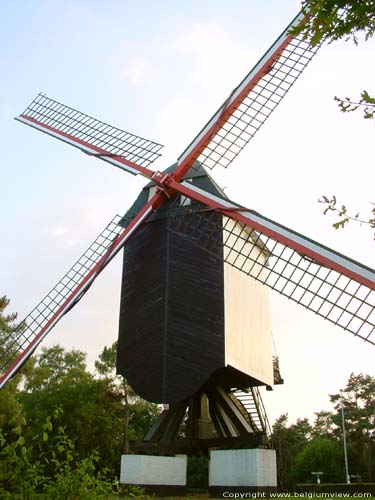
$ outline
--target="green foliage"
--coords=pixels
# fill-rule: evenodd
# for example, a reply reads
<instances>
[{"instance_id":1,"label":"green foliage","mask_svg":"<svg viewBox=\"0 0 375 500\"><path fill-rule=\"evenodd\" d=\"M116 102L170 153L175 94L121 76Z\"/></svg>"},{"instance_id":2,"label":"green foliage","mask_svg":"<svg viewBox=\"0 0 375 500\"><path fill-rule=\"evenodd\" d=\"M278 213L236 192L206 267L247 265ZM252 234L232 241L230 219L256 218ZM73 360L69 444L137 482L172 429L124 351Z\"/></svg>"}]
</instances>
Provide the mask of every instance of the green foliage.
<instances>
[{"instance_id":1,"label":"green foliage","mask_svg":"<svg viewBox=\"0 0 375 500\"><path fill-rule=\"evenodd\" d=\"M354 221L367 226L372 230L375 229L375 204L371 209L368 218L364 219L359 213L353 214L350 213L345 205L339 205L335 196L333 196L330 198L326 196L322 196L322 198L318 201L326 206L323 213L326 215L329 213L333 213L340 218L334 223L331 225L336 229L343 229L350 221ZM375 238L375 232L374 234L374 240Z\"/></svg>"},{"instance_id":2,"label":"green foliage","mask_svg":"<svg viewBox=\"0 0 375 500\"><path fill-rule=\"evenodd\" d=\"M14 378L0 394L0 499L32 499L36 497L74 499L106 498L117 484L113 479L118 475L120 455L123 449L123 435L125 427L125 390L128 390L128 436L130 440L141 439L151 425L158 411L157 407L138 398L124 380L114 374L116 344L102 351L96 366L99 378L87 371L85 354L77 350L67 351L58 345L42 350L24 370L22 375ZM330 395L334 410L317 412L314 427L304 418L289 426L287 414L283 415L276 421L273 430L273 438L279 462L279 476L284 488L294 488L296 481L309 481L311 471L323 469L325 481L344 480L341 420L341 404L344 403L348 447L349 469L352 474L360 475L365 481L372 481L375 458L375 377L352 374L341 394ZM188 461L188 484L190 488L202 489L207 486L207 458L195 458ZM9 301L3 298L0 302L1 335L15 327L15 316L4 314ZM130 497L139 496L139 492L131 491Z\"/></svg>"},{"instance_id":3,"label":"green foliage","mask_svg":"<svg viewBox=\"0 0 375 500\"><path fill-rule=\"evenodd\" d=\"M130 407L129 424L129 439L132 441L142 439L145 434L147 433L150 428L152 423L157 417L159 413L159 410L156 404L151 404L139 398L131 403Z\"/></svg>"},{"instance_id":4,"label":"green foliage","mask_svg":"<svg viewBox=\"0 0 375 500\"><path fill-rule=\"evenodd\" d=\"M292 465L294 458L307 444L311 435L312 429L307 419L298 419L296 423L289 426L287 424L288 418L288 414L282 414L276 421L273 427L273 442L276 450L278 463L278 476L283 488L287 489L293 487L294 481L292 470Z\"/></svg>"},{"instance_id":5,"label":"green foliage","mask_svg":"<svg viewBox=\"0 0 375 500\"><path fill-rule=\"evenodd\" d=\"M13 344L14 340L13 339L19 335L24 330L25 326L23 322L19 323L16 323L17 313L5 314L5 309L9 306L10 300L5 296L0 296L0 355L7 353L8 356L10 352L14 352Z\"/></svg>"},{"instance_id":6,"label":"green foliage","mask_svg":"<svg viewBox=\"0 0 375 500\"><path fill-rule=\"evenodd\" d=\"M331 439L332 438L337 438L341 431L339 427L336 422L336 420L333 413L329 411L320 411L315 413L316 417L314 425L312 431L312 437L323 437Z\"/></svg>"},{"instance_id":7,"label":"green foliage","mask_svg":"<svg viewBox=\"0 0 375 500\"><path fill-rule=\"evenodd\" d=\"M366 119L370 119L374 118L375 112L375 98L371 97L365 89L361 94L360 100L358 102L354 102L348 97L343 99L335 96L334 100L338 102L339 107L342 112L352 112L362 108L363 112L363 117Z\"/></svg>"},{"instance_id":8,"label":"green foliage","mask_svg":"<svg viewBox=\"0 0 375 500\"><path fill-rule=\"evenodd\" d=\"M103 491L108 492L108 479L117 477L120 465L120 458L124 448L124 436L126 429L129 439L140 440L151 426L158 412L158 407L143 400L135 395L124 378L115 376L116 344L104 348L96 363L97 376L87 370L85 353L77 350L67 350L58 345L44 348L23 367L22 373L13 378L0 392L0 485L0 498L31 498L41 491L46 492L47 498L99 498ZM5 314L10 301L5 297L0 297L0 350L4 348L8 337L24 326L16 324L16 314ZM125 407L130 417L126 423Z\"/></svg>"},{"instance_id":9,"label":"green foliage","mask_svg":"<svg viewBox=\"0 0 375 500\"><path fill-rule=\"evenodd\" d=\"M208 486L208 466L209 462L207 457L188 457L187 466L187 487L191 489L198 489L207 490Z\"/></svg>"},{"instance_id":10,"label":"green foliage","mask_svg":"<svg viewBox=\"0 0 375 500\"><path fill-rule=\"evenodd\" d=\"M44 468L40 459L35 456L38 443L33 447L27 442L24 433L24 429L26 425L26 419L20 414L18 414L10 421L13 426L11 436L6 436L0 430L0 496L5 499L17 497L25 499L34 499L44 480Z\"/></svg>"},{"instance_id":11,"label":"green foliage","mask_svg":"<svg viewBox=\"0 0 375 500\"><path fill-rule=\"evenodd\" d=\"M85 354L78 351L67 351L58 345L44 350L37 357L33 372L27 377L24 390L18 392L18 400L23 408L28 420L30 435L36 435L47 417L58 406L62 409L55 424L65 428L69 439L73 441L81 457L85 457L94 449L98 450L100 455L99 465L110 468L113 474L117 474L121 452L123 427L123 408L121 399L110 379L99 380L86 370ZM44 447L49 447L47 442Z\"/></svg>"},{"instance_id":12,"label":"green foliage","mask_svg":"<svg viewBox=\"0 0 375 500\"><path fill-rule=\"evenodd\" d=\"M310 39L312 44L316 45L324 41L330 42L342 39L347 40L351 40L358 44L358 35L363 34L366 40L373 36L375 31L375 4L373 0L335 0L305 0L301 3L304 11L310 13L295 32L303 32L306 37Z\"/></svg>"},{"instance_id":13,"label":"green foliage","mask_svg":"<svg viewBox=\"0 0 375 500\"><path fill-rule=\"evenodd\" d=\"M113 440L108 443L108 436L104 436L104 432L108 431L116 422L116 413L112 395L107 387L103 387L102 382L96 380L86 369L84 361L85 354L75 351L67 352L58 345L47 349L43 349L37 360L35 368L25 382L25 390L19 392L18 399L28 419L30 434L37 434L47 416L51 414L55 408L60 407L62 411L57 420L57 424L66 428L70 439L74 442L81 455L85 456L93 449L98 449L105 459L110 460L105 451L111 445L118 449ZM115 433L108 434L113 437ZM118 438L119 444L122 438ZM118 464L112 464L114 468Z\"/></svg>"},{"instance_id":14,"label":"green foliage","mask_svg":"<svg viewBox=\"0 0 375 500\"><path fill-rule=\"evenodd\" d=\"M324 437L317 436L307 443L294 458L292 464L292 469L293 479L297 482L310 482L312 478L311 472L323 471L324 474L321 479L324 483L339 482L344 476L344 468L342 448L337 441Z\"/></svg>"},{"instance_id":15,"label":"green foliage","mask_svg":"<svg viewBox=\"0 0 375 500\"><path fill-rule=\"evenodd\" d=\"M302 6L307 15L298 27L293 29L292 33L296 35L301 34L310 41L311 45L318 45L326 41L330 43L337 40L351 40L358 45L359 36L363 35L365 42L375 34L375 0L303 0ZM342 229L351 221L355 221L375 229L375 206L371 209L368 216L362 217L358 214L350 214L345 205L338 206L334 196L330 199L324 196L321 202L326 205L325 214L332 210L340 218L332 224L335 229ZM354 101L349 97L341 98L336 96L335 99L338 103L340 110L345 113L362 109L364 119L371 119L375 118L375 98L370 95L368 91L363 90L359 98Z\"/></svg>"},{"instance_id":16,"label":"green foliage","mask_svg":"<svg viewBox=\"0 0 375 500\"><path fill-rule=\"evenodd\" d=\"M133 390L124 377L115 375L117 350L117 342L115 342L109 347L105 347L99 356L99 358L95 363L95 367L100 376L104 377L103 382L110 384L113 392L121 403L122 409L123 440L121 449L122 453L129 453L130 441L135 441L143 438L151 426L151 422L156 418L159 412L157 405L144 401L135 394Z\"/></svg>"},{"instance_id":17,"label":"green foliage","mask_svg":"<svg viewBox=\"0 0 375 500\"><path fill-rule=\"evenodd\" d=\"M33 390L37 387L39 391L49 387L58 388L62 381L74 384L84 378L91 378L91 376L86 370L86 355L83 351L73 350L67 351L58 344L49 348L43 348L41 352L37 357L37 362L32 371L27 376L25 384L26 391Z\"/></svg>"},{"instance_id":18,"label":"green foliage","mask_svg":"<svg viewBox=\"0 0 375 500\"><path fill-rule=\"evenodd\" d=\"M11 498L36 499L41 492L48 498L53 498L57 500L104 499L112 492L116 485L108 479L108 470L102 469L98 472L96 468L99 459L98 454L95 450L83 459L79 458L73 443L66 434L64 428L59 427L54 431L54 425L61 412L57 410L52 417L47 417L39 433L31 438L26 431L27 427L27 421L20 413L12 420L13 428L10 436L0 433L0 493L2 499ZM44 448L44 443L48 441L48 448Z\"/></svg>"},{"instance_id":19,"label":"green foliage","mask_svg":"<svg viewBox=\"0 0 375 500\"><path fill-rule=\"evenodd\" d=\"M375 378L361 374L357 375L351 374L345 388L338 394L331 395L330 399L333 405L333 411L325 411L317 412L315 422L312 428L306 421L300 420L291 425L287 425L287 415L282 415L276 422L273 429L273 438L278 458L279 478L284 489L294 490L296 483L312 482L311 472L323 472L322 481L325 487L328 483L345 482L342 419L342 405L344 410L349 468L349 473L369 482L374 481L375 451Z\"/></svg>"},{"instance_id":20,"label":"green foliage","mask_svg":"<svg viewBox=\"0 0 375 500\"><path fill-rule=\"evenodd\" d=\"M358 374L360 375L351 374L347 384L340 394L330 395L331 403L334 403L336 412L336 422L340 426L341 412L341 407L344 406L346 428L348 445L349 469L353 473L361 475L364 480L374 481L375 447L375 379L368 375Z\"/></svg>"},{"instance_id":21,"label":"green foliage","mask_svg":"<svg viewBox=\"0 0 375 500\"><path fill-rule=\"evenodd\" d=\"M30 371L33 365L32 360L27 366L24 366L19 374L12 378L4 388L0 392L0 428L6 429L10 430L9 424L13 417L17 412L17 397L16 399L17 388L23 373ZM17 315L16 313L7 314L6 310L9 305L9 299L5 296L0 296L0 357L8 349L13 335L17 335L23 328L23 323L16 323Z\"/></svg>"},{"instance_id":22,"label":"green foliage","mask_svg":"<svg viewBox=\"0 0 375 500\"><path fill-rule=\"evenodd\" d=\"M150 500L154 499L154 495L146 494L144 488L134 485L128 485L122 484L119 488L119 493L121 498L123 498L127 500L139 499L144 500Z\"/></svg>"},{"instance_id":23,"label":"green foliage","mask_svg":"<svg viewBox=\"0 0 375 500\"><path fill-rule=\"evenodd\" d=\"M372 0L335 0L303 0L302 5L304 10L308 14L298 27L291 30L295 34L302 34L313 46L318 45L326 41L331 42L343 39L346 41L351 40L357 45L360 35L363 35L365 41L372 37L375 32L375 2ZM361 98L354 102L348 96L344 99L337 97L334 99L339 103L339 107L342 112L351 112L361 108L365 119L369 119L374 118L375 110L375 98L371 97L368 92L365 90L361 92Z\"/></svg>"},{"instance_id":24,"label":"green foliage","mask_svg":"<svg viewBox=\"0 0 375 500\"><path fill-rule=\"evenodd\" d=\"M51 480L46 484L44 491L48 498L54 498L55 500L106 499L116 485L108 479L108 469L100 469L98 472L96 468L99 461L99 455L97 451L93 451L85 459L79 459L78 455L75 451L73 442L68 438L63 428L59 426L55 446L55 450L52 450L52 455L51 462L54 467L54 473Z\"/></svg>"},{"instance_id":25,"label":"green foliage","mask_svg":"<svg viewBox=\"0 0 375 500\"><path fill-rule=\"evenodd\" d=\"M118 474L120 458L123 451L125 423L123 383L106 369L106 377L97 378L87 371L85 353L74 350L68 351L59 346L44 348L35 358L32 367L25 375L22 390L11 382L4 390L12 392L0 412L4 423L2 432L10 431L8 423L19 405L28 422L26 436L31 439L39 434L47 417L53 413L55 408L61 408L61 412L56 416L55 425L64 428L68 438L73 442L77 453L82 460L94 450L99 452L98 467L109 468L113 477ZM129 409L128 437L135 440L141 439L151 426L158 411L158 407L142 400L132 393ZM49 441L42 434L40 446L44 452L49 448ZM0 391L0 401L8 392ZM46 473L50 472L50 466Z\"/></svg>"},{"instance_id":26,"label":"green foliage","mask_svg":"<svg viewBox=\"0 0 375 500\"><path fill-rule=\"evenodd\" d=\"M113 373L116 367L116 360L117 342L114 342L110 347L104 346L103 350L99 356L99 359L95 361L95 367L99 374L107 376L113 375Z\"/></svg>"}]
</instances>

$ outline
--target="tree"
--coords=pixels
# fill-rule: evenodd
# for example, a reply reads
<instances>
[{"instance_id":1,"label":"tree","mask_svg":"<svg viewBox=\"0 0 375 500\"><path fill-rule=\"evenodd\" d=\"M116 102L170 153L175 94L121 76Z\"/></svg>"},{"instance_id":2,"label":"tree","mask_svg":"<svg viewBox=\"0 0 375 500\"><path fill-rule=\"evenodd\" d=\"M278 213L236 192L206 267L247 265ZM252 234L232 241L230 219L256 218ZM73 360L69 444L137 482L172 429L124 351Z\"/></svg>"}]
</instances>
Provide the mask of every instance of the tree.
<instances>
[{"instance_id":1,"label":"tree","mask_svg":"<svg viewBox=\"0 0 375 500\"><path fill-rule=\"evenodd\" d=\"M302 33L310 42L314 46L318 45L326 41L330 43L335 41L344 39L346 41L351 40L358 45L359 36L363 34L365 42L375 34L375 2L371 0L303 0L302 7L308 14L298 27L293 30L295 34ZM365 119L374 118L375 108L375 100L365 89L355 103L349 98L342 99L335 97L339 104L341 111L345 112L354 111L359 108L363 108Z\"/></svg>"},{"instance_id":2,"label":"tree","mask_svg":"<svg viewBox=\"0 0 375 500\"><path fill-rule=\"evenodd\" d=\"M40 354L35 356L34 367L27 377L23 387L16 395L28 424L27 435L34 436L38 434L48 416L52 415L56 408L60 409L54 426L64 428L68 439L73 442L77 455L81 459L88 457L93 450L98 450L100 457L97 467L108 467L113 474L117 474L121 454L123 421L123 407L121 399L110 383L106 380L98 380L87 370L85 353L75 350L69 351L58 345L47 348L43 348ZM47 441L43 447L48 447Z\"/></svg>"},{"instance_id":3,"label":"tree","mask_svg":"<svg viewBox=\"0 0 375 500\"><path fill-rule=\"evenodd\" d=\"M340 218L332 225L336 229L344 228L350 221L354 221L367 226L371 229L375 229L375 204L371 203L372 206L366 219L363 219L358 212L356 213L351 212L345 205L337 203L336 195L331 197L324 196L318 201L326 206L323 213L326 214L332 212ZM374 240L375 238L375 231L374 233Z\"/></svg>"},{"instance_id":4,"label":"tree","mask_svg":"<svg viewBox=\"0 0 375 500\"><path fill-rule=\"evenodd\" d=\"M17 315L16 313L7 314L6 310L9 305L10 301L5 295L0 298L0 355L3 355L8 350L12 349L12 340L14 336L19 334L23 327L22 323L16 323ZM12 378L0 392L0 428L6 428L12 418L18 411L16 395L17 390L22 374L20 373ZM22 368L23 373L30 370L31 366Z\"/></svg>"},{"instance_id":5,"label":"tree","mask_svg":"<svg viewBox=\"0 0 375 500\"><path fill-rule=\"evenodd\" d=\"M0 496L5 499L16 498L30 499L39 498L52 498L57 500L78 499L107 499L117 485L108 475L108 469L98 468L97 464L99 457L96 450L92 451L87 457L81 459L76 452L74 444L67 436L63 427L55 428L55 420L60 412L57 410L47 418L38 434L30 436L26 431L28 424L25 418L15 419L10 433L4 434L0 429ZM48 442L48 446L42 446Z\"/></svg>"},{"instance_id":6,"label":"tree","mask_svg":"<svg viewBox=\"0 0 375 500\"><path fill-rule=\"evenodd\" d=\"M309 13L298 27L293 30L296 35L301 33L315 46L326 41L330 43L342 39L346 41L351 40L358 45L360 35L366 41L375 34L375 0L303 0L302 5L304 10ZM355 211L347 209L346 205L342 203L338 204L335 196L329 197L323 196L320 202L326 205L324 213L333 212L340 218L332 225L336 229L343 228L351 221L355 221L375 229L375 207L373 203L368 215L362 216ZM334 96L342 112L352 112L362 108L364 119L371 119L375 117L375 98L370 95L368 91L363 90L358 98L353 100L349 97L342 98Z\"/></svg>"},{"instance_id":7,"label":"tree","mask_svg":"<svg viewBox=\"0 0 375 500\"><path fill-rule=\"evenodd\" d=\"M40 457L47 457L53 442L58 434L74 447L74 460L80 463L95 463L98 470L109 469L113 478L118 475L120 458L124 448L124 428L128 427L127 435L129 440L137 440L142 439L151 426L158 412L157 405L149 403L136 396L123 378L115 376L116 344L104 348L95 364L99 377L88 370L86 364L86 354L78 350L68 350L59 345L41 349L39 353L32 356L18 374L12 378L0 392L0 447L6 455L12 454L14 461L27 442L27 462L30 466L30 470L40 462ZM0 298L0 354L10 347L14 337L21 333L26 325L16 322L17 315L5 313L10 301L5 296ZM42 464L43 474L54 476L53 460ZM7 470L11 471L14 467L11 462ZM128 413L127 424L125 417L125 408ZM18 432L22 428L22 439ZM90 459L95 455L95 461Z\"/></svg>"},{"instance_id":8,"label":"tree","mask_svg":"<svg viewBox=\"0 0 375 500\"><path fill-rule=\"evenodd\" d=\"M291 465L291 474L294 480L299 483L308 483L313 482L312 472L323 472L323 476L321 480L326 483L342 482L344 475L344 462L341 449L337 441L326 437L315 436L312 440L305 445L297 454L294 458Z\"/></svg>"},{"instance_id":9,"label":"tree","mask_svg":"<svg viewBox=\"0 0 375 500\"><path fill-rule=\"evenodd\" d=\"M342 419L342 405L344 406L349 468L351 474L361 476L363 481L373 482L375 476L374 472L375 462L375 378L368 375L358 374L351 374L345 388L338 394L330 395L330 400L334 407L332 411L323 411L317 412L315 422L312 427L306 419L300 419L294 424L288 425L288 414L281 415L274 424L273 431L273 442L277 453L279 477L283 488L290 488L297 482L312 482L311 472L324 472L322 482L344 482L345 476Z\"/></svg>"},{"instance_id":10,"label":"tree","mask_svg":"<svg viewBox=\"0 0 375 500\"><path fill-rule=\"evenodd\" d=\"M116 364L117 342L114 342L111 347L104 347L104 348L97 361L95 361L95 367L99 374L107 377L107 379L113 380L113 374L116 368ZM121 377L118 387L117 385L120 396L124 402L124 423L123 440L122 453L127 454L129 453L129 414L130 416L129 407L129 392L132 392L132 396L134 394L127 382L126 377Z\"/></svg>"},{"instance_id":11,"label":"tree","mask_svg":"<svg viewBox=\"0 0 375 500\"><path fill-rule=\"evenodd\" d=\"M296 30L296 32L302 32L309 38L314 46L325 41L331 42L342 39L351 40L356 44L358 43L358 35L363 34L366 41L375 34L375 5L373 0L303 0L302 5L303 11L310 13Z\"/></svg>"},{"instance_id":12,"label":"tree","mask_svg":"<svg viewBox=\"0 0 375 500\"><path fill-rule=\"evenodd\" d=\"M48 348L43 348L40 354L36 357L37 361L33 368L26 377L25 386L26 391L31 390L37 387L39 391L47 387L60 384L62 380L68 379L72 385L84 377L89 375L86 369L86 355L83 351L74 350L66 351L61 345L56 345Z\"/></svg>"},{"instance_id":13,"label":"tree","mask_svg":"<svg viewBox=\"0 0 375 500\"><path fill-rule=\"evenodd\" d=\"M332 438L338 436L339 430L335 422L334 413L330 411L323 410L315 413L315 420L314 425L312 429L312 437L319 437Z\"/></svg>"},{"instance_id":14,"label":"tree","mask_svg":"<svg viewBox=\"0 0 375 500\"><path fill-rule=\"evenodd\" d=\"M276 421L273 427L273 434L272 432L273 443L277 454L278 468L278 476L283 489L287 489L293 487L294 479L292 475L292 463L295 456L303 449L310 439L312 429L307 419L298 419L295 424L287 425L288 419L288 415L283 413Z\"/></svg>"},{"instance_id":15,"label":"tree","mask_svg":"<svg viewBox=\"0 0 375 500\"><path fill-rule=\"evenodd\" d=\"M136 396L124 379L115 375L116 344L104 348L96 363L96 369L102 375L98 377L88 371L86 364L86 353L76 350L66 350L60 345L44 348L27 363L28 368L11 380L0 393L0 433L11 437L15 422L27 421L24 434L27 443L37 439L40 447L40 455L47 455L51 440L40 440L41 430L51 415L56 414L54 421L54 429L63 428L67 440L73 443L77 459L84 460L94 452L98 454L97 468L108 468L114 478L118 474L120 458L124 450L124 429L128 426L126 434L129 441L142 439L151 426L158 413L157 405L149 403ZM0 334L4 332L8 334L15 319L15 315L5 315L4 310L9 301L4 299L2 305ZM53 468L51 464L46 467L46 474L52 474ZM127 424L125 408L128 413ZM30 456L31 463L35 457Z\"/></svg>"},{"instance_id":16,"label":"tree","mask_svg":"<svg viewBox=\"0 0 375 500\"><path fill-rule=\"evenodd\" d=\"M344 407L348 447L349 469L367 479L371 482L374 480L375 446L375 378L368 375L358 374L360 375L351 374L347 384L340 394L331 395L330 398L335 405L336 415L336 421L338 426L341 418L341 407Z\"/></svg>"},{"instance_id":17,"label":"tree","mask_svg":"<svg viewBox=\"0 0 375 500\"><path fill-rule=\"evenodd\" d=\"M130 440L138 440L142 438L150 428L151 423L156 417L158 413L157 405L145 401L138 397L128 383L125 377L115 375L117 350L117 342L115 342L109 347L105 347L95 363L95 367L98 373L106 379L115 389L124 406L124 427L122 453L129 454Z\"/></svg>"}]
</instances>

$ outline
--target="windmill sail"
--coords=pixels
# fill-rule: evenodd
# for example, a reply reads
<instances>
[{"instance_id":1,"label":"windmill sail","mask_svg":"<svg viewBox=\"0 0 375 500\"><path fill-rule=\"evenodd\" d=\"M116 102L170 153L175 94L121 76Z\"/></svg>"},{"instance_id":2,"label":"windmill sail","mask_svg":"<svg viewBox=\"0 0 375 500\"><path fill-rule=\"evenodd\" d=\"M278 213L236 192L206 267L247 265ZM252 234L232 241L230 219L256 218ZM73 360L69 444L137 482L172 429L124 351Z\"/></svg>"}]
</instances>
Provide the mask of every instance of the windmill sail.
<instances>
[{"instance_id":1,"label":"windmill sail","mask_svg":"<svg viewBox=\"0 0 375 500\"><path fill-rule=\"evenodd\" d=\"M136 175L140 173L150 177L153 172L148 171L147 167L159 157L162 145L129 133L100 121L72 108L50 98L43 94L39 94L16 120L44 132L77 148L88 154L96 156L113 165Z\"/></svg>"},{"instance_id":2,"label":"windmill sail","mask_svg":"<svg viewBox=\"0 0 375 500\"><path fill-rule=\"evenodd\" d=\"M42 341L63 316L79 301L100 273L126 243L137 229L147 218L152 213L152 199L134 220L132 224L125 229L117 224L121 218L117 215L95 240L86 251L67 273L22 322L23 327L16 332L9 335L4 341L0 351L0 388L2 388L11 377L16 374Z\"/></svg>"},{"instance_id":3,"label":"windmill sail","mask_svg":"<svg viewBox=\"0 0 375 500\"><path fill-rule=\"evenodd\" d=\"M222 234L224 249L224 261L272 289L344 329L375 345L375 271L259 214L212 195L185 181L180 187L182 195L193 198L196 202L181 204L180 198L176 199L177 212L169 227L170 231L184 234L189 241L197 243L213 256L212 249L217 243L217 213L222 212ZM263 248L263 254L267 255L266 263L255 248ZM211 222L207 215L210 210L212 215Z\"/></svg>"},{"instance_id":4,"label":"windmill sail","mask_svg":"<svg viewBox=\"0 0 375 500\"><path fill-rule=\"evenodd\" d=\"M318 50L301 37L294 38L289 32L291 28L298 25L305 15L300 13L292 22L224 103L180 157L173 174L154 172L147 167L160 156L161 145L134 135L102 122L41 94L37 96L21 115L16 119L133 174L141 174L154 182L147 201L125 229L112 222L98 247L91 247L70 271L24 321L24 328L6 340L0 351L0 388L15 374L49 332L69 309L75 305L101 271L139 228L167 199L172 199L176 193L187 198L175 197L185 215L177 218L169 226L169 231L178 233L196 244L195 232L200 233L199 244L211 253L213 236L218 230L211 231L210 217L199 217L202 209L206 214L212 212L220 222L224 261L267 286L369 342L375 344L373 333L375 329L375 272L368 268L264 217L181 181L196 161L209 168L219 165L227 167L256 133L278 105Z\"/></svg>"},{"instance_id":5,"label":"windmill sail","mask_svg":"<svg viewBox=\"0 0 375 500\"><path fill-rule=\"evenodd\" d=\"M180 167L176 174L180 179L196 160L204 167L211 169L218 165L227 168L258 131L282 100L316 53L319 46L312 47L302 35L294 37L290 34L290 30L299 24L305 15L301 12L289 25L255 66L235 89L206 125L179 158L178 162Z\"/></svg>"}]
</instances>

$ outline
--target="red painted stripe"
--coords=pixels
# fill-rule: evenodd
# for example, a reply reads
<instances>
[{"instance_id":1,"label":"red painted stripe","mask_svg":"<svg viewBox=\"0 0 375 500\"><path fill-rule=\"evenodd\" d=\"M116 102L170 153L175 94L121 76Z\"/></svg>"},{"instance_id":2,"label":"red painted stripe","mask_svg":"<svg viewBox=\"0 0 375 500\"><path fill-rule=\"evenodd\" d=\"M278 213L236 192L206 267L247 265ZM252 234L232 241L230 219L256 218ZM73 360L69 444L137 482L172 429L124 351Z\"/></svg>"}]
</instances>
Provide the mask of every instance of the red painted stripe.
<instances>
[{"instance_id":1,"label":"red painted stripe","mask_svg":"<svg viewBox=\"0 0 375 500\"><path fill-rule=\"evenodd\" d=\"M312 259L319 264L340 273L375 291L375 282L362 276L313 250L265 226L260 223L253 220L239 211L230 210L224 205L187 187L172 179L169 186L175 190L186 196L202 203L206 205L213 210L218 210L226 216L232 219L243 223L290 248ZM319 243L315 242L313 243L319 246Z\"/></svg>"},{"instance_id":2,"label":"red painted stripe","mask_svg":"<svg viewBox=\"0 0 375 500\"><path fill-rule=\"evenodd\" d=\"M89 148L99 154L106 155L110 154L109 152L80 139L73 136L41 122L33 118L26 115L21 114L20 117L25 120L31 122L30 126L34 123L43 128L54 133L55 134L74 142L78 145L81 145ZM137 171L141 174L149 179L151 179L154 173L155 172L145 167L143 167L122 157L122 156L113 155L109 157L112 158L118 162Z\"/></svg>"},{"instance_id":3,"label":"red painted stripe","mask_svg":"<svg viewBox=\"0 0 375 500\"><path fill-rule=\"evenodd\" d=\"M17 358L0 378L0 385L4 382L15 367L21 362L21 364L17 371L21 368L33 351L34 346L38 343L38 341L49 328L60 314L64 313L65 309L69 310L71 300L79 296L88 281L97 273L97 277L107 264L106 260L116 246L121 243L150 207L154 210L143 220L143 224L151 214L160 207L160 206L165 200L164 192L158 191L152 198L140 211L137 215L131 222L127 228L115 239L108 250L88 274L80 284L69 296L48 321L41 330L24 350ZM119 246L118 251L112 257L112 259L125 244ZM135 232L129 239L134 236Z\"/></svg>"},{"instance_id":4,"label":"red painted stripe","mask_svg":"<svg viewBox=\"0 0 375 500\"><path fill-rule=\"evenodd\" d=\"M243 101L249 93L257 84L269 71L270 66L280 57L283 51L294 37L290 35L288 35L285 40L275 52L270 56L252 79L251 79L238 96L219 116L216 122L213 123L206 133L197 144L182 163L178 166L173 175L176 180L181 180L199 156L203 150L221 127L225 124L227 120L234 112Z\"/></svg>"}]
</instances>

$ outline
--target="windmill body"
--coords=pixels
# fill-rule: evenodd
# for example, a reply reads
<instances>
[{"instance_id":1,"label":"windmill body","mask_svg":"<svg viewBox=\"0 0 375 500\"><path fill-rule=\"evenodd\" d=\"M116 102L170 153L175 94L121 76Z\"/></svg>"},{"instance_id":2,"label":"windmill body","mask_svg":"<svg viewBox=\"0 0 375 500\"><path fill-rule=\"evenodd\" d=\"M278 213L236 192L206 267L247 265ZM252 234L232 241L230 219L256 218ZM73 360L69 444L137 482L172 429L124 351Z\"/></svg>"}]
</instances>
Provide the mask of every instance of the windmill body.
<instances>
[{"instance_id":1,"label":"windmill body","mask_svg":"<svg viewBox=\"0 0 375 500\"><path fill-rule=\"evenodd\" d=\"M204 169L219 166L228 167L276 109L318 50L301 36L294 37L289 30L298 25L307 12L300 12L259 61L232 92L173 165L164 172L150 170L149 165L160 156L161 145L104 123L42 94L38 95L17 120L79 149L133 175L141 175L150 180L124 218L114 218L82 256L24 320L24 328L5 338L0 355L0 388L16 374L52 329L81 299L118 252L124 249L117 369L145 399L169 405L135 450L149 455L202 454L221 448L227 454L216 456L210 478L212 487L244 486L249 476L234 478L244 462L257 472L250 485L254 490L276 488L276 459L269 438L269 427L258 389L260 385L271 386L281 381L272 359L267 290L272 289L369 343L375 344L375 271L299 233L229 200ZM142 484L142 477L129 475L132 465L144 474L151 474L155 464L138 459L126 458L124 482ZM222 463L232 463L230 479L238 482L223 484ZM146 478L148 484L164 475L160 469L155 476ZM175 473L183 482L184 470ZM178 461L178 467L186 467L186 461ZM184 438L179 432L185 422Z\"/></svg>"},{"instance_id":2,"label":"windmill body","mask_svg":"<svg viewBox=\"0 0 375 500\"><path fill-rule=\"evenodd\" d=\"M187 229L178 227L179 207L189 210L189 199L179 197L164 204L148 221L124 250L117 366L118 372L125 376L136 392L146 399L159 403L172 403L192 397L210 379L220 378L228 389L232 387L243 388L260 385L273 386L273 362L271 346L267 290L225 262L223 240L224 227L222 214L216 213L214 228L209 230L216 240L210 256L200 245L206 238L205 232L196 232L194 225ZM224 194L202 167L194 167L184 176L196 186L222 198L227 199ZM121 223L126 225L152 195L155 185L151 184L145 187ZM268 257L266 250L258 247L250 240L248 245L266 261ZM194 223L195 215L189 216Z\"/></svg>"}]
</instances>

